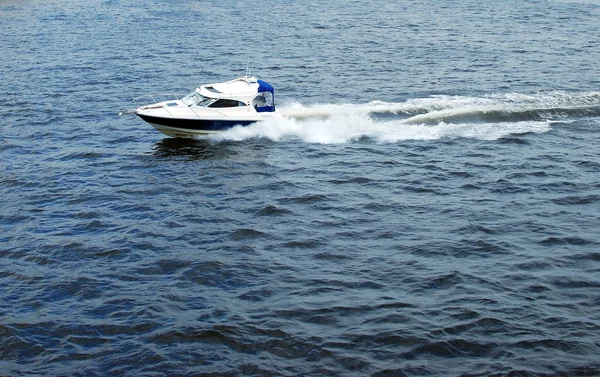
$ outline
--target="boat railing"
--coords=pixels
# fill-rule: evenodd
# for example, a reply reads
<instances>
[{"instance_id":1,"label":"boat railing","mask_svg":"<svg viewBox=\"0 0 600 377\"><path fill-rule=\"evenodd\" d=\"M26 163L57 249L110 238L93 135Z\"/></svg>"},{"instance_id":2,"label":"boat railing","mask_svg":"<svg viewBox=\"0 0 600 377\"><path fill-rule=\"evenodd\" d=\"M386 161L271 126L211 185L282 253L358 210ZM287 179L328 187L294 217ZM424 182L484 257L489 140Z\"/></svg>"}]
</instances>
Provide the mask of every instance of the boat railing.
<instances>
[{"instance_id":1,"label":"boat railing","mask_svg":"<svg viewBox=\"0 0 600 377\"><path fill-rule=\"evenodd\" d=\"M148 94L136 97L132 99L136 107L136 108L145 107L149 107L157 103L177 100L181 99L184 95L180 94L166 93L161 93L157 94ZM169 115L172 115L166 106L162 106Z\"/></svg>"},{"instance_id":2,"label":"boat railing","mask_svg":"<svg viewBox=\"0 0 600 377\"><path fill-rule=\"evenodd\" d=\"M133 102L139 107L141 106L163 102L171 100L179 100L185 96L181 94L165 93L161 93L157 94L148 94L133 98ZM151 101L151 103L147 103Z\"/></svg>"}]
</instances>

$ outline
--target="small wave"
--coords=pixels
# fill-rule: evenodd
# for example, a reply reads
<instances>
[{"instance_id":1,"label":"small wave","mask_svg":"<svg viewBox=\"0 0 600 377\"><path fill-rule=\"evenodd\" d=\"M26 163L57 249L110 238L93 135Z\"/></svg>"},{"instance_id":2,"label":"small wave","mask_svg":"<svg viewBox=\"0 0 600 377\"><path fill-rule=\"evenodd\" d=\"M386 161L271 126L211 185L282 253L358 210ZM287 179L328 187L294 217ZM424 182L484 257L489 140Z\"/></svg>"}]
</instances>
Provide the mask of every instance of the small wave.
<instances>
[{"instance_id":1,"label":"small wave","mask_svg":"<svg viewBox=\"0 0 600 377\"><path fill-rule=\"evenodd\" d=\"M260 209L255 212L255 215L260 216L276 216L292 214L293 212L287 209L278 207L273 205L269 205L265 207Z\"/></svg>"},{"instance_id":2,"label":"small wave","mask_svg":"<svg viewBox=\"0 0 600 377\"><path fill-rule=\"evenodd\" d=\"M487 357L497 352L498 345L491 342L487 343L479 342L472 340L458 338L439 341L431 341L412 350L406 353L405 356L409 358L413 358L417 355L423 355L423 354L448 358L453 357L465 356L468 357Z\"/></svg>"},{"instance_id":3,"label":"small wave","mask_svg":"<svg viewBox=\"0 0 600 377\"><path fill-rule=\"evenodd\" d=\"M571 236L573 237L549 237L539 242L539 244L547 246L562 245L566 244L567 245L582 246L584 245L595 244L595 242L581 237Z\"/></svg>"},{"instance_id":4,"label":"small wave","mask_svg":"<svg viewBox=\"0 0 600 377\"><path fill-rule=\"evenodd\" d=\"M290 198L283 200L284 203L308 204L310 204L322 202L328 200L328 197L324 195L316 194L310 194L312 195L308 195L300 197L296 197Z\"/></svg>"},{"instance_id":5,"label":"small wave","mask_svg":"<svg viewBox=\"0 0 600 377\"><path fill-rule=\"evenodd\" d=\"M353 177L355 178L343 179L333 179L329 181L330 183L338 185L347 184L357 183L358 184L367 184L371 182L372 180L368 178L364 177Z\"/></svg>"},{"instance_id":6,"label":"small wave","mask_svg":"<svg viewBox=\"0 0 600 377\"><path fill-rule=\"evenodd\" d=\"M236 230L231 233L230 237L234 240L243 240L259 238L268 236L264 233L253 229L246 228L242 228Z\"/></svg>"},{"instance_id":7,"label":"small wave","mask_svg":"<svg viewBox=\"0 0 600 377\"><path fill-rule=\"evenodd\" d=\"M315 249L323 246L323 242L322 242L318 240L309 240L303 241L299 240L301 241L291 241L281 244L281 247L288 249Z\"/></svg>"},{"instance_id":8,"label":"small wave","mask_svg":"<svg viewBox=\"0 0 600 377\"><path fill-rule=\"evenodd\" d=\"M600 195L588 195L586 196L569 196L561 198L553 199L552 201L557 204L562 205L580 205L591 204L600 201Z\"/></svg>"}]
</instances>

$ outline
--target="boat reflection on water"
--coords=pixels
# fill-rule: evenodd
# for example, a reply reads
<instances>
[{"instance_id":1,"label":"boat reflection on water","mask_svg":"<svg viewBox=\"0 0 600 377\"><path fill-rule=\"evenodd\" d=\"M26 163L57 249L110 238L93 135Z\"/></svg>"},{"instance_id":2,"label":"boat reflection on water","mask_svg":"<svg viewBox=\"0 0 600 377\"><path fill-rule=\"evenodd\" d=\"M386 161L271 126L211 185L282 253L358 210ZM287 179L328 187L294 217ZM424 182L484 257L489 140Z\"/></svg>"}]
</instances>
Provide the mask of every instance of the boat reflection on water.
<instances>
[{"instance_id":1,"label":"boat reflection on water","mask_svg":"<svg viewBox=\"0 0 600 377\"><path fill-rule=\"evenodd\" d=\"M153 154L158 158L185 157L191 159L224 159L237 153L230 148L232 143L226 143L222 142L216 143L213 141L203 139L183 138L164 138L155 144Z\"/></svg>"}]
</instances>

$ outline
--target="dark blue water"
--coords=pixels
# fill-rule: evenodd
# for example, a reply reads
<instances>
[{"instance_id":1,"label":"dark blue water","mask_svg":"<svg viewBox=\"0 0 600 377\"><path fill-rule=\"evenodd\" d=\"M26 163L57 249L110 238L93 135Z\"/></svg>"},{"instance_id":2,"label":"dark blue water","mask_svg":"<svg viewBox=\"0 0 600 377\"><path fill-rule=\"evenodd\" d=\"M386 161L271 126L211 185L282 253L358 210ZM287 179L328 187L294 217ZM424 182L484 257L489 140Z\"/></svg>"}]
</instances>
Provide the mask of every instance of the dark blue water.
<instances>
[{"instance_id":1,"label":"dark blue water","mask_svg":"<svg viewBox=\"0 0 600 377\"><path fill-rule=\"evenodd\" d=\"M2 0L0 12L0 376L600 376L600 108L600 3L594 0L498 2L489 0L388 2L238 2L81 0ZM249 59L251 72L275 85L279 109L293 118L254 125L200 140L168 139L134 116L118 117L118 111L134 106L130 98L149 93L185 93L200 84L243 76Z\"/></svg>"}]
</instances>

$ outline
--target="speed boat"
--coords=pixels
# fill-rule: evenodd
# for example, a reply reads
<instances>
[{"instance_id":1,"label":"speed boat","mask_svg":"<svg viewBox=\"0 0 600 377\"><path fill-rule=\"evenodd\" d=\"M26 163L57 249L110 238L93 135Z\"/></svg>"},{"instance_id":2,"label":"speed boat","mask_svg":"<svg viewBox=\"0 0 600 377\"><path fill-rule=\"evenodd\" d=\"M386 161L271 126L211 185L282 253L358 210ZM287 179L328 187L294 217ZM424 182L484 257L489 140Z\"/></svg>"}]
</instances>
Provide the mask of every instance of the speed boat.
<instances>
[{"instance_id":1,"label":"speed boat","mask_svg":"<svg viewBox=\"0 0 600 377\"><path fill-rule=\"evenodd\" d=\"M137 107L132 112L164 134L173 137L190 137L198 135L217 133L231 128L235 126L243 126L281 116L275 109L274 94L274 88L265 81L252 77L246 76L225 82L202 85L198 87L192 92L182 97Z\"/></svg>"}]
</instances>

